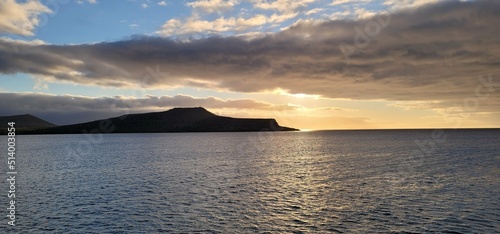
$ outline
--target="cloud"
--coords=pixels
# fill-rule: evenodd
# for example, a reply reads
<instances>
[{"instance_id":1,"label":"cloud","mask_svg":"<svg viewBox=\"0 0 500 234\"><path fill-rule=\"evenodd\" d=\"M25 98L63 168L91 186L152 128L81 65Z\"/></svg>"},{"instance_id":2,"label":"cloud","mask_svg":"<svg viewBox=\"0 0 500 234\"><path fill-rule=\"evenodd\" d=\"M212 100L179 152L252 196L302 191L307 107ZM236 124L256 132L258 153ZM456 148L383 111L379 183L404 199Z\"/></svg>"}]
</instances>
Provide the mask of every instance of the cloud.
<instances>
[{"instance_id":1,"label":"cloud","mask_svg":"<svg viewBox=\"0 0 500 234\"><path fill-rule=\"evenodd\" d=\"M316 14L325 10L324 8L316 8L309 10L304 14L307 15L311 15Z\"/></svg>"},{"instance_id":2,"label":"cloud","mask_svg":"<svg viewBox=\"0 0 500 234\"><path fill-rule=\"evenodd\" d=\"M356 8L354 12L358 19L359 18L369 18L374 16L378 13L374 12L373 12L363 8Z\"/></svg>"},{"instance_id":3,"label":"cloud","mask_svg":"<svg viewBox=\"0 0 500 234\"><path fill-rule=\"evenodd\" d=\"M93 4L97 4L98 3L97 0L87 0L88 3ZM80 4L84 4L85 1L83 0L77 0L77 3Z\"/></svg>"},{"instance_id":4,"label":"cloud","mask_svg":"<svg viewBox=\"0 0 500 234\"><path fill-rule=\"evenodd\" d=\"M205 12L209 13L226 11L227 10L232 9L235 5L239 4L239 0L200 0L196 1L193 1L186 4L194 9L198 9Z\"/></svg>"},{"instance_id":5,"label":"cloud","mask_svg":"<svg viewBox=\"0 0 500 234\"><path fill-rule=\"evenodd\" d=\"M212 21L208 21L200 19L196 16L193 16L184 21L181 21L177 19L171 19L164 24L161 29L158 33L165 36L178 35L186 35L198 33L213 34L221 33L234 30L239 31L243 31L253 27L261 26L267 23L268 19L265 15L257 14L250 18L234 17L227 18L223 17L218 18Z\"/></svg>"},{"instance_id":6,"label":"cloud","mask_svg":"<svg viewBox=\"0 0 500 234\"><path fill-rule=\"evenodd\" d=\"M145 3L141 4L141 7L145 9L145 8L149 8L149 5Z\"/></svg>"},{"instance_id":7,"label":"cloud","mask_svg":"<svg viewBox=\"0 0 500 234\"><path fill-rule=\"evenodd\" d=\"M204 36L225 33L239 36L245 34L262 32L265 27L270 30L279 27L281 23L296 17L303 11L309 15L315 14L321 11L319 8L306 12L308 4L313 3L315 0L301 0L297 1L283 0L272 1L260 0L199 0L186 3L186 5L194 9L189 17L179 18L173 18L164 23L160 30L156 32L159 35L169 37L183 37ZM214 19L212 13L221 14L232 10L236 6L242 6L239 12L230 17L221 16ZM249 9L245 4L250 4Z\"/></svg>"},{"instance_id":8,"label":"cloud","mask_svg":"<svg viewBox=\"0 0 500 234\"><path fill-rule=\"evenodd\" d=\"M311 3L312 3L316 0L275 0L271 1L265 0L251 0L252 3L254 8L266 10L272 10L282 12L295 12L297 9L305 7Z\"/></svg>"},{"instance_id":9,"label":"cloud","mask_svg":"<svg viewBox=\"0 0 500 234\"><path fill-rule=\"evenodd\" d=\"M36 45L0 40L0 74L27 73L49 82L68 82L89 85L121 87L170 88L184 86L239 92L271 92L279 88L288 92L320 95L324 97L364 100L419 101L440 101L459 106L463 104L464 98L475 97L475 88L483 84L477 77L493 75L489 98L482 100L480 104L490 111L498 111L500 107L498 80L500 75L500 33L495 26L500 24L500 1L486 0L468 2L452 1L427 5L411 11L405 10L384 16L378 15L357 20L311 21L301 21L285 30L253 39L238 37L214 37L186 40L173 40L165 38L144 37L123 41L76 45ZM224 32L226 25L245 27L259 24L231 18L222 18L221 22L215 25L194 22L192 28L212 28L213 32ZM23 53L15 54L11 49L13 44L17 45ZM171 25L183 25L179 21L172 20ZM349 50L339 45L347 45Z\"/></svg>"},{"instance_id":10,"label":"cloud","mask_svg":"<svg viewBox=\"0 0 500 234\"><path fill-rule=\"evenodd\" d=\"M59 124L68 124L94 120L100 118L104 118L115 117L122 114L158 111L164 111L174 107L196 107L201 106L210 109L268 110L279 111L293 110L300 107L292 105L277 105L258 101L251 99L222 99L213 97L199 98L184 95L168 96L153 96L149 95L142 98L126 97L122 96L106 97L90 97L70 95L55 95L39 93L0 93L0 98L2 101L0 111L0 116L22 114L30 113L37 116L44 117L49 121Z\"/></svg>"},{"instance_id":11,"label":"cloud","mask_svg":"<svg viewBox=\"0 0 500 234\"><path fill-rule=\"evenodd\" d=\"M161 1L157 3L159 6L167 6L167 3L165 1Z\"/></svg>"},{"instance_id":12,"label":"cloud","mask_svg":"<svg viewBox=\"0 0 500 234\"><path fill-rule=\"evenodd\" d=\"M295 13L291 13L279 14L275 13L271 15L257 14L247 18L241 17L220 17L210 21L206 20L200 19L199 15L194 15L184 20L175 19L171 19L166 22L159 31L155 32L159 35L166 36L191 36L195 34L211 35L229 32L236 32L238 36L242 34L242 32L253 29L258 29L267 24L274 24L281 23L287 20L294 18L299 14Z\"/></svg>"},{"instance_id":13,"label":"cloud","mask_svg":"<svg viewBox=\"0 0 500 234\"><path fill-rule=\"evenodd\" d=\"M337 5L349 4L358 3L368 3L374 1L372 0L334 0L330 5L336 6ZM402 0L400 0L398 0L400 1ZM403 0L404 1L406 0Z\"/></svg>"},{"instance_id":14,"label":"cloud","mask_svg":"<svg viewBox=\"0 0 500 234\"><path fill-rule=\"evenodd\" d=\"M42 4L38 1L28 1L21 3L19 3L14 0L0 0L0 33L4 33L13 34L24 36L33 36L35 28L39 25L41 21L39 16L45 13L47 14L52 12L49 8Z\"/></svg>"},{"instance_id":15,"label":"cloud","mask_svg":"<svg viewBox=\"0 0 500 234\"><path fill-rule=\"evenodd\" d=\"M14 39L6 37L0 37L0 41L3 41L9 43L13 45L43 45L47 44L47 43L39 39L29 40L24 40Z\"/></svg>"},{"instance_id":16,"label":"cloud","mask_svg":"<svg viewBox=\"0 0 500 234\"><path fill-rule=\"evenodd\" d=\"M386 0L384 3L384 5L390 6L392 8L398 10L396 9L415 8L420 7L429 4L436 3L443 0Z\"/></svg>"}]
</instances>

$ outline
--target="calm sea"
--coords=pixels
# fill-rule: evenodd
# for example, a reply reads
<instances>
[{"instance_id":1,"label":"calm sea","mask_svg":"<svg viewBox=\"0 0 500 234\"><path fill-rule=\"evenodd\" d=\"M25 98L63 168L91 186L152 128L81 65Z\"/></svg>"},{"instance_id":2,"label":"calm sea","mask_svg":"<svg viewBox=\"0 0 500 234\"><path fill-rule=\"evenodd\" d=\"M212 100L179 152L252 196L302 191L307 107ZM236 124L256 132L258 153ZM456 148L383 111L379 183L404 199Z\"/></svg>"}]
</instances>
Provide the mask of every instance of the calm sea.
<instances>
[{"instance_id":1,"label":"calm sea","mask_svg":"<svg viewBox=\"0 0 500 234\"><path fill-rule=\"evenodd\" d=\"M17 137L16 170L16 227L8 226L7 137L0 137L1 204L1 233L154 233L158 232L181 233L405 233L447 232L452 233L500 233L500 130L447 130L442 132L427 130L409 130L405 131L339 131L293 132L136 134L84 135L38 135Z\"/></svg>"}]
</instances>

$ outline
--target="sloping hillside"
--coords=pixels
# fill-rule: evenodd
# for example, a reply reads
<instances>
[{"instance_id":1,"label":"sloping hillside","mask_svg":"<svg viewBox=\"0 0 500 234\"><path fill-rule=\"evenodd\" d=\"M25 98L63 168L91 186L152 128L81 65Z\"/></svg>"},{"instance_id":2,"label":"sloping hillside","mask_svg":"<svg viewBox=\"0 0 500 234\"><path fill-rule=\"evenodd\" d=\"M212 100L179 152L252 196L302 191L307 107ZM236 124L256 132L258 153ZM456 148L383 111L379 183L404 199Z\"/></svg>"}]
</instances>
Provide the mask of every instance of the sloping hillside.
<instances>
[{"instance_id":1,"label":"sloping hillside","mask_svg":"<svg viewBox=\"0 0 500 234\"><path fill-rule=\"evenodd\" d=\"M68 125L51 128L24 132L27 134L67 134L90 133L138 133L161 132L222 132L245 131L295 131L296 129L279 126L275 119L252 119L234 118L218 116L201 107L195 108L175 108L168 111L138 114L131 114L113 118L94 121L80 124Z\"/></svg>"}]
</instances>

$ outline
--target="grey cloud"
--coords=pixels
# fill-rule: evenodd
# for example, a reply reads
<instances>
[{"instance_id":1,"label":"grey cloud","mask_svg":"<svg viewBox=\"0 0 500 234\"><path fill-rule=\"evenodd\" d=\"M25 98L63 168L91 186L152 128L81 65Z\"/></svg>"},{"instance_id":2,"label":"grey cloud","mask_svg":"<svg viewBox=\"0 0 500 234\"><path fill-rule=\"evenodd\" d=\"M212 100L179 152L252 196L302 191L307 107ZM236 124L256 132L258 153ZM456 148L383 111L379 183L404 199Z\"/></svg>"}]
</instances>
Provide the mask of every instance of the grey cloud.
<instances>
[{"instance_id":1,"label":"grey cloud","mask_svg":"<svg viewBox=\"0 0 500 234\"><path fill-rule=\"evenodd\" d=\"M77 83L119 87L142 86L149 88L187 86L243 92L258 92L280 88L295 93L316 94L331 98L376 99L403 101L423 101L436 100L459 104L474 92L474 88L479 84L476 77L480 75L494 75L494 80L500 73L500 32L497 27L500 23L500 2L491 0L476 1L448 1L418 8L391 13L390 19L381 15L355 21L299 22L282 32L250 40L238 37L216 37L185 41L177 41L164 38L140 37L123 41L76 45L36 45L18 44L18 54L10 48L14 42L0 41L0 72L5 74L14 73L28 73L53 81L65 81ZM500 110L499 92L493 92L492 97L483 103ZM354 52L346 57L339 45L350 45Z\"/></svg>"},{"instance_id":2,"label":"grey cloud","mask_svg":"<svg viewBox=\"0 0 500 234\"><path fill-rule=\"evenodd\" d=\"M57 124L68 124L89 121L103 118L114 117L125 114L158 111L163 111L175 107L193 107L202 106L209 109L219 109L228 108L258 110L292 110L298 108L294 106L282 105L277 105L248 99L224 100L212 97L204 98L197 98L185 95L167 96L148 96L141 98L125 97L121 96L109 97L88 97L68 95L53 95L38 93L0 93L0 116L22 114L32 114L53 122Z\"/></svg>"}]
</instances>

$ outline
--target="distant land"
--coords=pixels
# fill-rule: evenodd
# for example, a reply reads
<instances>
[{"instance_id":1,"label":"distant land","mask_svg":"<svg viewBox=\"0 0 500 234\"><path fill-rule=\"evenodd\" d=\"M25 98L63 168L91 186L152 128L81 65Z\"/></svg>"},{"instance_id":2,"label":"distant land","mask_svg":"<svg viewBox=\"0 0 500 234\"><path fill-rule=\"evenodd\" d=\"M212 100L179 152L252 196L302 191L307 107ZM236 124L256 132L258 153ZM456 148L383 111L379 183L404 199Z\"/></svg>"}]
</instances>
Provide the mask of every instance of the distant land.
<instances>
[{"instance_id":1,"label":"distant land","mask_svg":"<svg viewBox=\"0 0 500 234\"><path fill-rule=\"evenodd\" d=\"M58 126L56 125L29 114L24 114L24 115L2 116L0 116L0 129L1 133L6 132L7 127L7 122L12 122L13 120L16 124L15 125L16 130L31 130L42 129L56 127Z\"/></svg>"},{"instance_id":2,"label":"distant land","mask_svg":"<svg viewBox=\"0 0 500 234\"><path fill-rule=\"evenodd\" d=\"M151 133L174 132L236 132L259 131L298 131L298 129L280 126L275 119L263 119L235 118L220 116L214 114L201 107L193 108L175 108L167 111L124 115L123 116L77 124L58 126L31 115L21 115L0 117L0 132L6 133L7 121L16 121L16 131L25 134L69 134L92 133Z\"/></svg>"}]
</instances>

